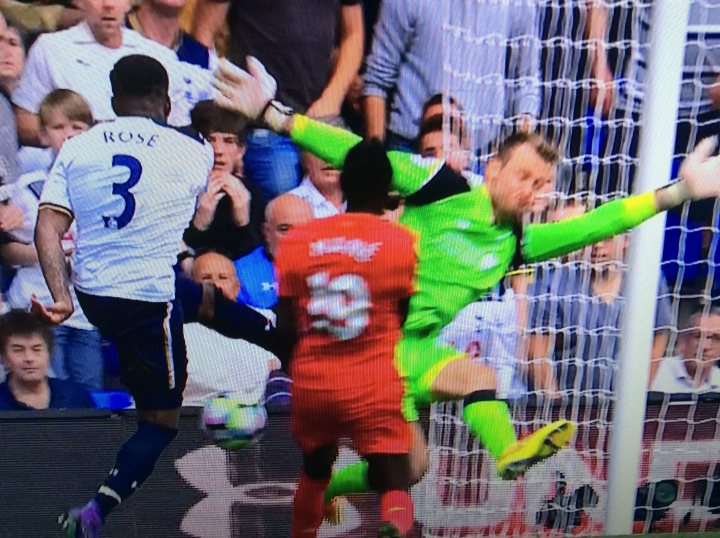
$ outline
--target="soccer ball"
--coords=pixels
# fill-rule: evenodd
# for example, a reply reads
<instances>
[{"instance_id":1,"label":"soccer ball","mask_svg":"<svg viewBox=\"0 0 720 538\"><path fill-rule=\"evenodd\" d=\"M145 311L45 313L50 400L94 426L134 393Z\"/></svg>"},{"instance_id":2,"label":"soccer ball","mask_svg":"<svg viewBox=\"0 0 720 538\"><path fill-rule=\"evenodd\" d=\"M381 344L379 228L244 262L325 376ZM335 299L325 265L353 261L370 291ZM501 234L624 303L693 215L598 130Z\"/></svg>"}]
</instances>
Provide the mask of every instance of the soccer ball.
<instances>
[{"instance_id":1,"label":"soccer ball","mask_svg":"<svg viewBox=\"0 0 720 538\"><path fill-rule=\"evenodd\" d=\"M207 401L202 414L202 427L218 446L230 450L242 449L256 444L260 439L265 428L267 420L267 413L263 405L259 404L253 405L247 405L245 400L241 398L233 398L231 394L224 394Z\"/></svg>"}]
</instances>

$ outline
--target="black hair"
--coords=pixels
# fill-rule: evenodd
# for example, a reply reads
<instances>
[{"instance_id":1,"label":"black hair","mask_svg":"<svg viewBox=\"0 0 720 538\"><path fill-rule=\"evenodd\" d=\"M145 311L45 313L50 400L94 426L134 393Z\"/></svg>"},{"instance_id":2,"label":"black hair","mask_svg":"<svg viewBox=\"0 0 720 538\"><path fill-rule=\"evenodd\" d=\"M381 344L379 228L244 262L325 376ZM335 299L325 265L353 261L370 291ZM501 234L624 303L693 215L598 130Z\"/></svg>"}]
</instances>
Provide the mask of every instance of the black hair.
<instances>
[{"instance_id":1,"label":"black hair","mask_svg":"<svg viewBox=\"0 0 720 538\"><path fill-rule=\"evenodd\" d=\"M160 62L148 56L142 55L130 55L122 58L115 64L110 74L110 79L113 97L137 99L141 98L167 96L169 88L169 77L167 71Z\"/></svg>"},{"instance_id":2,"label":"black hair","mask_svg":"<svg viewBox=\"0 0 720 538\"><path fill-rule=\"evenodd\" d=\"M422 139L426 134L443 131L444 123L444 118L443 114L436 114L425 119L421 124L419 133L417 139L418 148ZM461 142L463 141L465 135L464 130L464 123L460 117L449 117L449 132L458 136Z\"/></svg>"},{"instance_id":3,"label":"black hair","mask_svg":"<svg viewBox=\"0 0 720 538\"><path fill-rule=\"evenodd\" d=\"M239 114L220 107L213 100L205 100L197 103L191 112L191 124L193 128L207 138L213 133L229 133L237 135L239 143L245 143L245 134L247 123L246 119Z\"/></svg>"},{"instance_id":4,"label":"black hair","mask_svg":"<svg viewBox=\"0 0 720 538\"><path fill-rule=\"evenodd\" d=\"M392 168L384 146L376 137L359 143L348 152L340 178L341 187L349 208L384 207L388 197L388 193L392 179Z\"/></svg>"},{"instance_id":5,"label":"black hair","mask_svg":"<svg viewBox=\"0 0 720 538\"><path fill-rule=\"evenodd\" d=\"M21 310L12 310L0 317L0 353L5 353L7 344L9 339L14 336L30 337L36 335L40 336L45 342L49 352L52 352L54 345L54 340L53 333L50 327L37 317L29 312Z\"/></svg>"},{"instance_id":6,"label":"black hair","mask_svg":"<svg viewBox=\"0 0 720 538\"><path fill-rule=\"evenodd\" d=\"M446 96L442 93L438 93L433 95L424 103L421 117L424 117L428 109L433 106L443 104L445 99L447 99L448 104L455 107L462 112L462 108L458 101L452 96Z\"/></svg>"}]
</instances>

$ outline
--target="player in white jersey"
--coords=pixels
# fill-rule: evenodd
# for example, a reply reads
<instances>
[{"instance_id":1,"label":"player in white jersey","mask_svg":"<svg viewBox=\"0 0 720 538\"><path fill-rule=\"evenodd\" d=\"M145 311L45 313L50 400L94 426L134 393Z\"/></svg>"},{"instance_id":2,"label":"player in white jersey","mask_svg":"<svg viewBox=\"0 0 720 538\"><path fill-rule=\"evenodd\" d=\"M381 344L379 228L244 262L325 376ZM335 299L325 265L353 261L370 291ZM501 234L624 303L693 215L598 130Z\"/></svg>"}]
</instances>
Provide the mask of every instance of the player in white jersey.
<instances>
[{"instance_id":1,"label":"player in white jersey","mask_svg":"<svg viewBox=\"0 0 720 538\"><path fill-rule=\"evenodd\" d=\"M77 224L73 282L81 305L88 319L117 344L122 379L136 401L139 430L120 448L113 469L90 503L65 515L61 522L70 537L96 537L107 514L146 480L160 455L177 434L179 411L186 380L186 352L182 329L183 313L175 294L175 263L183 232L193 215L197 194L203 190L214 159L211 148L200 140L163 125L170 110L168 74L160 63L146 56L132 55L119 60L110 75L113 93L112 104L119 119L95 127L67 142L58 155L42 195L35 239L43 272L55 302L51 306L35 305L46 318L57 323L67 318L73 311L69 290L70 281L60 240L74 218Z\"/></svg>"},{"instance_id":2,"label":"player in white jersey","mask_svg":"<svg viewBox=\"0 0 720 538\"><path fill-rule=\"evenodd\" d=\"M513 289L502 286L500 291L490 294L485 300L473 302L462 310L449 325L444 328L439 337L440 342L451 344L460 351L466 353L474 362L487 365L494 369L497 377L497 395L503 399L515 399L527 393L527 385L523 379L518 351L521 332L519 324L517 297Z\"/></svg>"}]
</instances>

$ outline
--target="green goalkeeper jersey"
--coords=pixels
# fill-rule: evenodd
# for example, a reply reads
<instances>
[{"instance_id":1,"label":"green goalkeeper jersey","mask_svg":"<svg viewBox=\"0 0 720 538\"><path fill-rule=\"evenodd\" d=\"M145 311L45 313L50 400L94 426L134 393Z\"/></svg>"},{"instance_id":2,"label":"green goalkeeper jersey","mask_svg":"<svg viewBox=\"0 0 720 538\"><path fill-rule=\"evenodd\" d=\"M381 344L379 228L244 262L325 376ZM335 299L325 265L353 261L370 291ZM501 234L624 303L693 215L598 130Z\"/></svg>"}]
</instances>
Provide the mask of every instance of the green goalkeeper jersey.
<instances>
[{"instance_id":1,"label":"green goalkeeper jersey","mask_svg":"<svg viewBox=\"0 0 720 538\"><path fill-rule=\"evenodd\" d=\"M485 186L470 188L465 178L438 161L403 152L390 151L388 155L393 168L393 186L406 201L401 223L413 230L419 236L416 293L412 298L404 332L423 336L437 335L444 326L451 322L461 309L484 296L498 284L513 264L540 261L560 256L630 229L656 213L654 194L649 193L613 201L583 215L554 223L526 225L523 230L517 225L496 223L491 199ZM296 115L291 135L294 142L337 168L341 168L346 154L361 139L354 134Z\"/></svg>"}]
</instances>

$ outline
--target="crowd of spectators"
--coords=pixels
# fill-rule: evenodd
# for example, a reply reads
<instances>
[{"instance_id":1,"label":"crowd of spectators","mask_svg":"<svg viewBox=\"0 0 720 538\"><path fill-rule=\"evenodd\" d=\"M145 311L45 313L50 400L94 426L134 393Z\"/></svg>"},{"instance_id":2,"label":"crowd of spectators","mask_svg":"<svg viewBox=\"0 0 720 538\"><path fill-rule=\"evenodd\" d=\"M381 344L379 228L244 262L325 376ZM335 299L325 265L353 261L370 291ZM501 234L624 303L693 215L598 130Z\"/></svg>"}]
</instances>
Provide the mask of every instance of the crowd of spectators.
<instances>
[{"instance_id":1,"label":"crowd of spectators","mask_svg":"<svg viewBox=\"0 0 720 538\"><path fill-rule=\"evenodd\" d=\"M445 159L451 167L464 173L472 187L481 185L483 166L498 139L512 131L540 128L562 147L573 177L560 183L561 193L537 193L541 210L553 199L587 187L591 194L569 211L585 211L599 198L631 188L643 93L645 41L651 12L646 8L630 17L586 1L549 15L553 3L502 3L453 0L441 19L434 0L279 0L271 3L218 0L76 0L70 4L0 0L0 255L4 309L14 311L3 318L0 351L8 378L0 388L0 409L74 406L82 397L57 397L67 384L86 393L108 388L108 344L76 306L71 319L50 332L15 311L29 311L32 298L49 299L32 241L38 202L49 167L65 139L113 117L109 73L117 60L131 54L147 54L161 61L170 75L171 125L191 126L212 144L215 165L184 237L179 263L188 277L215 285L228 299L248 304L273 320L278 291L273 262L279 240L295 225L341 213L346 209L337 169L294 146L288 139L218 107L212 101L211 73L222 55L243 66L247 55L258 57L278 81L278 100L321 121L386 141L387 147ZM581 393L594 397L612 395L624 293L626 236L596 245L583 254L533 269L535 277L516 276L486 301L469 306L443 336L478 360L497 365L502 393L513 399L533 392L559 399ZM667 283L660 277L650 376L652 390L682 392L718 389L717 310L707 307L682 318L676 352L668 335L677 333ZM270 381L286 396L289 383L276 358L245 342L227 339L195 323L185 327L189 359L188 404L195 405L216 393L252 391ZM678 156L686 152L697 125L706 130L719 122L720 92L698 64L711 61L696 35L689 33L676 148ZM595 84L568 98L568 89L547 82L562 75L552 53L552 36L564 34L595 45L576 48L573 66L588 70ZM590 136L599 136L600 150L618 157L597 168L595 182L580 180L587 163L576 158L588 148ZM701 8L695 1L690 20L720 25L720 9ZM598 43L629 36L640 45L626 55ZM579 127L587 117L603 120L604 129L592 134ZM691 207L690 216L706 222L709 209L702 205ZM572 116L564 129L554 116L560 108ZM65 239L68 263L72 263L72 233ZM45 383L30 388L26 370ZM443 69L448 53L457 59L454 69ZM703 80L702 96L687 80ZM29 346L37 358L17 358ZM688 284L673 277L676 291ZM556 218L553 206L541 218ZM401 206L387 216L396 218Z\"/></svg>"}]
</instances>

